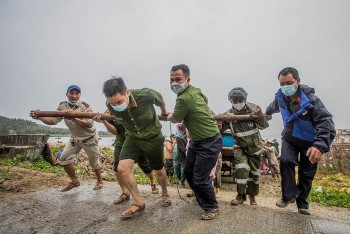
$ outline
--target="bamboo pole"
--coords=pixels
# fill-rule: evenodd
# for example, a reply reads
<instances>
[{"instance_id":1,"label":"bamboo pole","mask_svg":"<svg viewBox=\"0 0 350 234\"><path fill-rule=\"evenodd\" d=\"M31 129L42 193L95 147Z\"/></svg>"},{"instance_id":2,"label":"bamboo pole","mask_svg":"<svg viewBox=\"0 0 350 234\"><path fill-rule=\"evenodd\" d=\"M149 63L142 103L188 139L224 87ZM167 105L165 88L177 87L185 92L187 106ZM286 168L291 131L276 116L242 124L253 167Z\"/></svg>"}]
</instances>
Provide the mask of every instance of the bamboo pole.
<instances>
[{"instance_id":1,"label":"bamboo pole","mask_svg":"<svg viewBox=\"0 0 350 234\"><path fill-rule=\"evenodd\" d=\"M116 117L106 114L102 113L84 112L68 111L70 112L56 111L33 111L33 114L38 117L53 117L74 118L88 118L90 119L97 115L101 115L101 120L114 120L117 118ZM258 118L260 118L256 115L236 115L232 116L223 114L221 115L213 115L213 118L218 121L227 121L225 122L241 121L254 120ZM159 115L158 116L159 120L163 121L167 121L167 116Z\"/></svg>"}]
</instances>

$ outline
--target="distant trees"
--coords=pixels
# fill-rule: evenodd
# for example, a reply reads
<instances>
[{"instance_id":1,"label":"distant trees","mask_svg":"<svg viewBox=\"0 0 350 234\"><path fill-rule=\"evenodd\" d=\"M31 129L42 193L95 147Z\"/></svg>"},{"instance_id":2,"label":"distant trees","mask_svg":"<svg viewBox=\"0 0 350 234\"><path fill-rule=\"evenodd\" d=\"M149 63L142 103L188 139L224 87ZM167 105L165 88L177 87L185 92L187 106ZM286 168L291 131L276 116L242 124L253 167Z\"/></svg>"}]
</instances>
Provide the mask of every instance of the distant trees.
<instances>
[{"instance_id":1,"label":"distant trees","mask_svg":"<svg viewBox=\"0 0 350 234\"><path fill-rule=\"evenodd\" d=\"M38 134L59 135L70 135L70 133L69 129L63 128L54 128L49 126L41 125L38 124L34 122L28 120L18 119L13 119L1 116L0 117L0 135L17 134ZM104 131L100 131L99 134L101 136L113 136L107 132Z\"/></svg>"}]
</instances>

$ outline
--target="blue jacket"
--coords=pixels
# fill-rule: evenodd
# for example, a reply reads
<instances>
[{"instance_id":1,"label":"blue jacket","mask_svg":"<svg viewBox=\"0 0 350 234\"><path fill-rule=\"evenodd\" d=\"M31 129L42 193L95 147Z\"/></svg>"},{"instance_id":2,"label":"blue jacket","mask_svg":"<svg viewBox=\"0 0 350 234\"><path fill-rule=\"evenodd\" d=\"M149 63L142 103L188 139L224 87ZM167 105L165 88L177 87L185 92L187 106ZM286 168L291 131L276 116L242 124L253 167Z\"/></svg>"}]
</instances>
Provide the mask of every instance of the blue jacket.
<instances>
[{"instance_id":1,"label":"blue jacket","mask_svg":"<svg viewBox=\"0 0 350 234\"><path fill-rule=\"evenodd\" d=\"M307 85L299 85L298 89L300 100L299 105L292 114L289 108L289 103L285 96L281 91L280 88L275 95L275 100L266 108L266 115L271 115L280 111L284 124L284 128L282 134L283 138L289 143L305 148L309 148L311 146L318 148L323 153L330 151L330 146L335 137L336 133L332 116L325 107L321 100L315 95L315 90Z\"/></svg>"}]
</instances>

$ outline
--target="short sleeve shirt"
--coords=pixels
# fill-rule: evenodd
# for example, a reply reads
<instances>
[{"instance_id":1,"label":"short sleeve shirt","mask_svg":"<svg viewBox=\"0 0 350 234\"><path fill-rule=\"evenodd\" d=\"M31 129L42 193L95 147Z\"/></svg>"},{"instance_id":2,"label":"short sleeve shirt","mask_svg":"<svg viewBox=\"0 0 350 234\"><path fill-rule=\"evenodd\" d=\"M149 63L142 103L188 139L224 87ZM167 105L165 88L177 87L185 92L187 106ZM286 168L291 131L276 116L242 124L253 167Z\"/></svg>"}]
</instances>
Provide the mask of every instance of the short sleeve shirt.
<instances>
[{"instance_id":1,"label":"short sleeve shirt","mask_svg":"<svg viewBox=\"0 0 350 234\"><path fill-rule=\"evenodd\" d=\"M177 96L176 103L174 110L173 115L177 122L181 122L183 120L187 128L192 139L196 141L201 141L214 136L219 132L216 122L213 118L211 111L205 101L205 98L200 89L190 85L182 92Z\"/></svg>"},{"instance_id":2,"label":"short sleeve shirt","mask_svg":"<svg viewBox=\"0 0 350 234\"><path fill-rule=\"evenodd\" d=\"M159 106L163 103L163 99L161 94L154 90L146 88L141 89L134 89L130 90L130 107L123 111L119 112L114 110L112 106L108 102L106 105L112 115L116 117L116 121L124 126L126 131L126 135L138 139L148 139L161 134L161 129L162 127L160 123L155 110L154 105Z\"/></svg>"},{"instance_id":3,"label":"short sleeve shirt","mask_svg":"<svg viewBox=\"0 0 350 234\"><path fill-rule=\"evenodd\" d=\"M125 140L125 129L122 124L118 123L118 121L114 120L109 120L108 122L117 128L117 132L118 132L116 136L116 141L115 143L116 145L121 147L123 144Z\"/></svg>"},{"instance_id":4,"label":"short sleeve shirt","mask_svg":"<svg viewBox=\"0 0 350 234\"><path fill-rule=\"evenodd\" d=\"M83 140L95 135L96 133L96 129L93 124L91 128L86 128L82 127L78 124L73 121L68 119L64 119L66 125L69 129L71 133L71 135L79 140ZM68 101L62 101L59 105L57 109L59 111L75 111L80 112L93 111L91 107L85 102L81 100L80 100L78 105L76 105L72 107L69 105ZM59 117L55 117L53 118L52 118L55 124L56 124L62 120L63 118ZM92 119L90 123L93 123Z\"/></svg>"}]
</instances>

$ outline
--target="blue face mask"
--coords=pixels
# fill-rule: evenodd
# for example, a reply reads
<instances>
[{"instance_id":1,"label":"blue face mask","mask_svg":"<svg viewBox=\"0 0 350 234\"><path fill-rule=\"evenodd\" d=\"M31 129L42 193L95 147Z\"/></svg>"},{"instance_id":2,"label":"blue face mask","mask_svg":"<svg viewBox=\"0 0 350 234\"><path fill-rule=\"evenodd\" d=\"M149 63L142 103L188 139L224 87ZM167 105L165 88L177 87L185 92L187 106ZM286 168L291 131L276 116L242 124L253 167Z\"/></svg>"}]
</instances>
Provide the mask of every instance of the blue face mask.
<instances>
[{"instance_id":1,"label":"blue face mask","mask_svg":"<svg viewBox=\"0 0 350 234\"><path fill-rule=\"evenodd\" d=\"M121 104L117 106L112 106L112 108L116 111L120 112L124 111L127 107L127 105L128 104L124 103L122 104Z\"/></svg>"},{"instance_id":2,"label":"blue face mask","mask_svg":"<svg viewBox=\"0 0 350 234\"><path fill-rule=\"evenodd\" d=\"M287 96L292 96L296 93L297 89L293 86L295 85L284 85L286 86L281 86L281 90L284 95Z\"/></svg>"},{"instance_id":3,"label":"blue face mask","mask_svg":"<svg viewBox=\"0 0 350 234\"><path fill-rule=\"evenodd\" d=\"M69 99L68 102L69 104L74 106L79 104L79 101L73 102L72 103Z\"/></svg>"}]
</instances>

